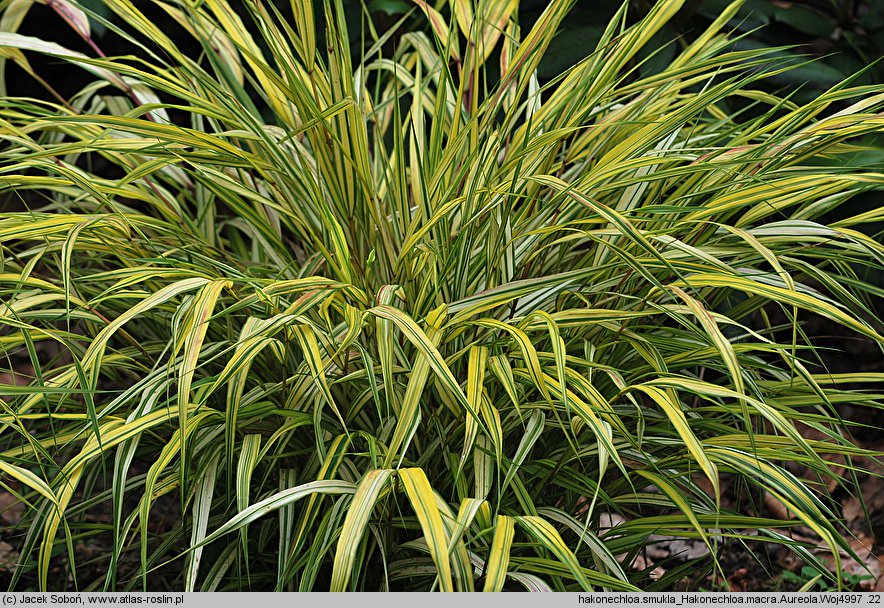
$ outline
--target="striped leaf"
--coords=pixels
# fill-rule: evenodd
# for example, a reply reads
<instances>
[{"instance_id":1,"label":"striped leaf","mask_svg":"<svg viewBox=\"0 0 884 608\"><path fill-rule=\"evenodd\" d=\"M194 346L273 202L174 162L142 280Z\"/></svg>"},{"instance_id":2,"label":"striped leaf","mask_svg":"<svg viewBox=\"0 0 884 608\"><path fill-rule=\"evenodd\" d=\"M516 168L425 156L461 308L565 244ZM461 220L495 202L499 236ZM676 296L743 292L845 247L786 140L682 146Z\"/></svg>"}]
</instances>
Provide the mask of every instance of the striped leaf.
<instances>
[{"instance_id":1,"label":"striped leaf","mask_svg":"<svg viewBox=\"0 0 884 608\"><path fill-rule=\"evenodd\" d=\"M507 574L511 547L515 532L515 519L498 514L494 528L494 534L485 572L486 577L484 591L489 592L498 592L502 590Z\"/></svg>"},{"instance_id":2,"label":"striped leaf","mask_svg":"<svg viewBox=\"0 0 884 608\"><path fill-rule=\"evenodd\" d=\"M414 509L419 521L432 558L436 566L440 591L454 591L451 568L448 552L449 543L439 510L436 504L435 494L423 470L419 468L408 468L399 470L398 476L406 495L409 499Z\"/></svg>"},{"instance_id":3,"label":"striped leaf","mask_svg":"<svg viewBox=\"0 0 884 608\"><path fill-rule=\"evenodd\" d=\"M720 499L720 488L717 468L707 455L703 447L692 430L684 413L678 404L663 390L649 385L637 385L631 388L645 393L660 406L683 441L688 451L698 464L712 485L715 494L716 504Z\"/></svg>"},{"instance_id":4,"label":"striped leaf","mask_svg":"<svg viewBox=\"0 0 884 608\"><path fill-rule=\"evenodd\" d=\"M539 545L556 556L559 561L568 568L583 590L593 592L593 588L583 571L575 555L566 545L558 532L549 522L538 516L518 516L514 519Z\"/></svg>"},{"instance_id":5,"label":"striped leaf","mask_svg":"<svg viewBox=\"0 0 884 608\"><path fill-rule=\"evenodd\" d=\"M375 505L384 492L389 491L388 482L394 473L393 469L379 469L368 472L360 481L345 519L337 545L335 554L330 591L345 591L350 588L352 571L368 522Z\"/></svg>"}]
</instances>

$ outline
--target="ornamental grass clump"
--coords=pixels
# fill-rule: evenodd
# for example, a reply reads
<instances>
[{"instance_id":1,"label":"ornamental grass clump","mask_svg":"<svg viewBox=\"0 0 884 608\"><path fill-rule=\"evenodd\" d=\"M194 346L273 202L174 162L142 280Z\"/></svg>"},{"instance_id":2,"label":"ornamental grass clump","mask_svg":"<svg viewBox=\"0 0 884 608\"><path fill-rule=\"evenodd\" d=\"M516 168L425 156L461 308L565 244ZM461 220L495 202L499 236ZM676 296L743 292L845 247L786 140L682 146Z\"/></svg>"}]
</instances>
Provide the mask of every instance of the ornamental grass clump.
<instances>
[{"instance_id":1,"label":"ornamental grass clump","mask_svg":"<svg viewBox=\"0 0 884 608\"><path fill-rule=\"evenodd\" d=\"M1 386L0 464L5 487L29 506L13 536L21 555L10 585L55 589L68 584L55 574L64 564L79 589L294 590L635 590L676 584L685 567L656 582L632 561L657 535L697 540L708 548L692 565L721 573L716 556L726 544L783 545L837 584L841 552L851 553L826 488L851 487L862 451L838 411L844 405L881 408L880 373L831 373L804 321L819 317L845 334L884 344L873 302L883 291L863 278L884 265L884 247L863 227L884 220L884 211L850 212L850 198L884 185L884 174L859 162L862 138L883 129L884 87L840 84L805 106L765 91L763 79L787 68L766 49L738 50L724 30L739 6L735 2L656 74L640 75L638 53L683 3L661 0L634 26L621 7L589 56L547 83L536 70L574 0L552 0L533 26L520 25L517 1L414 2L413 14L388 32L365 23L361 47L352 49L342 2L107 1L94 13L72 1L46 0L59 17L43 38L22 34L32 1L3 2L1 55L38 79L37 53L88 75L81 90L66 99L46 80L46 96L0 98L0 191L25 208L0 218L0 342L7 368L24 361L34 372ZM834 572L788 532L799 524L834 555ZM97 23L134 50L108 56L90 29ZM65 24L84 40L80 53L50 39ZM159 28L143 11L164 12L177 29ZM764 512L763 502L781 504L791 519ZM178 50L188 38L200 52Z\"/></svg>"}]
</instances>

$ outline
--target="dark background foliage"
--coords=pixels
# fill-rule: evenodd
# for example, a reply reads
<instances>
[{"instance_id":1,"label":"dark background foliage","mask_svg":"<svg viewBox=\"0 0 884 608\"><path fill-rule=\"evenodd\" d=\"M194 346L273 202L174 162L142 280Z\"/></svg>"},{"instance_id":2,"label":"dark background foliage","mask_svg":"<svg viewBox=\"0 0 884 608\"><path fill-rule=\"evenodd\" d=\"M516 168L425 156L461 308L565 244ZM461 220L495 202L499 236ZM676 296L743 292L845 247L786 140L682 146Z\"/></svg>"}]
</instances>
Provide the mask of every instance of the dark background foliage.
<instances>
[{"instance_id":1,"label":"dark background foliage","mask_svg":"<svg viewBox=\"0 0 884 608\"><path fill-rule=\"evenodd\" d=\"M853 76L855 85L884 82L884 0L806 0L799 2L780 0L747 0L729 25L741 37L735 41L736 48L781 47L780 56L798 66L768 79L767 84L775 94L790 96L796 103L806 103L837 83ZM540 80L549 80L594 51L604 27L622 4L620 0L578 0L539 69ZM658 72L674 57L679 47L687 44L704 30L732 0L693 0L686 3L675 19L663 27L635 61L638 76ZM364 28L368 18L377 32L389 31L402 21L401 32L427 27L426 19L410 0L343 0L348 17L351 47L358 56L361 42L371 38ZM88 74L77 75L66 62L37 56L30 58L40 75L67 99L91 79ZM28 19L21 33L42 36L47 32L27 30L54 24L53 39L73 49L88 53L92 52L47 6L35 5L30 10L46 17ZM81 0L80 4L95 15L92 32L108 56L128 54L134 49L128 42L111 34L100 22L107 14L101 0ZM12 84L9 94L42 97L47 95L43 86L8 64ZM523 28L527 31L547 5L547 0L520 0L519 18ZM863 165L884 163L884 142L869 140L855 143L872 144L877 150L864 152ZM634 22L646 14L654 0L630 0L627 22ZM156 10L153 16L171 31L178 28L164 12ZM201 49L185 34L181 44L192 44L195 55ZM274 0L284 13L289 2ZM395 35L389 44L392 53Z\"/></svg>"},{"instance_id":2,"label":"dark background foliage","mask_svg":"<svg viewBox=\"0 0 884 608\"><path fill-rule=\"evenodd\" d=\"M884 71L884 65L875 62L884 54L884 0L809 0L798 2L779 0L747 0L730 25L746 36L736 44L747 49L765 46L792 47L781 52L798 62L812 58L813 63L777 77L772 84L795 89L796 101L806 101L843 79L868 68L858 79L859 83L881 82ZM602 29L622 3L617 0L578 1L541 68L541 77L552 77L589 54L601 35ZM694 0L686 5L674 20L662 28L641 58L644 62L639 72L650 73L657 71L673 58L680 43L685 44L702 31L729 4L731 0ZM411 10L412 4L404 0L373 0L367 3L367 11L381 28L388 27ZM520 19L526 26L531 24L547 5L546 0L523 0L520 4ZM647 12L654 0L631 0L628 18L634 22ZM362 0L346 0L353 8L354 22L358 19ZM359 36L358 26L350 35Z\"/></svg>"},{"instance_id":3,"label":"dark background foliage","mask_svg":"<svg viewBox=\"0 0 884 608\"><path fill-rule=\"evenodd\" d=\"M769 79L768 85L774 93L791 96L796 103L806 103L837 83L853 75L855 84L881 83L884 79L884 0L806 0L799 2L783 0L747 0L729 26L741 36L734 44L739 48L781 47L779 55L798 66ZM552 78L591 53L610 19L621 5L620 0L579 0L540 66L541 81ZM707 27L731 0L693 0L686 3L675 19L663 27L635 61L638 74L645 75L659 71L674 57L679 47L687 44ZM364 28L368 17L377 32L385 32L403 20L402 32L427 27L426 20L410 0L343 0L350 23L351 48L358 54L361 41L371 38ZM56 60L33 57L39 73L65 97L74 94L90 77L85 73L78 79L67 64ZM100 22L106 10L100 0L82 0L81 5L99 18L93 21L93 31L107 56L125 54L133 49L128 43L110 34ZM547 0L521 0L519 16L523 29L528 29L547 5ZM29 32L27 28L57 24L58 30L67 29L49 7L37 5L30 10L45 13L45 19L28 19L22 32L39 36L46 32ZM41 85L21 73L17 88L9 93L41 97L45 95ZM632 23L647 13L654 0L630 0L627 21ZM54 34L54 39L74 49L91 52L72 31L65 31L66 41ZM175 25L164 12L157 10L154 16L174 30ZM884 153L868 153L867 163L884 162ZM187 36L181 36L182 44L193 44L195 54L200 51ZM289 2L274 0L284 13Z\"/></svg>"},{"instance_id":4,"label":"dark background foliage","mask_svg":"<svg viewBox=\"0 0 884 608\"><path fill-rule=\"evenodd\" d=\"M764 46L786 47L780 53L799 62L812 62L774 78L771 85L793 90L797 102L804 102L858 71L857 84L883 81L884 65L879 60L884 54L884 0L806 0L799 2L780 0L747 0L730 25L745 36L736 43L738 47L753 48ZM579 0L540 68L541 77L549 78L588 55L594 48L605 25L622 3L618 0ZM686 44L699 33L729 4L731 0L694 0L687 3L674 20L662 28L642 56L639 71L643 74L656 72L673 58L679 44ZM426 21L408 0L343 0L351 20L350 35L356 49L363 34L361 23L364 16L370 17L377 31L384 31L405 17L408 30L426 26ZM547 0L521 0L520 5L520 21L527 29L547 5ZM628 21L634 22L647 12L654 0L631 0ZM103 16L102 3L98 0L82 0L80 5ZM93 29L98 38L106 37L106 29L96 22ZM45 10L50 20L50 8L35 7L31 10ZM104 48L109 55L124 49ZM288 2L276 0L282 11Z\"/></svg>"}]
</instances>

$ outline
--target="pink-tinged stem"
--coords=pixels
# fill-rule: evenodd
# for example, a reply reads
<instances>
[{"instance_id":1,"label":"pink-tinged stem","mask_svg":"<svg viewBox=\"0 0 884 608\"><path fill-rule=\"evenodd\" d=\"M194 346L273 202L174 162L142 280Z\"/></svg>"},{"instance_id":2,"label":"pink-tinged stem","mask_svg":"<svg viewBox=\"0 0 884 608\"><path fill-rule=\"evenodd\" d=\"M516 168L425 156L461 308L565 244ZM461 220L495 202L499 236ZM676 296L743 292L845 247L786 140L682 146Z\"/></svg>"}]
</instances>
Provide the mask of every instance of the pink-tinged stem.
<instances>
[{"instance_id":1,"label":"pink-tinged stem","mask_svg":"<svg viewBox=\"0 0 884 608\"><path fill-rule=\"evenodd\" d=\"M92 48L95 53L103 59L108 57L100 48L88 33L78 26L74 18L67 9L65 4L56 0L47 0L47 4ZM145 181L154 193L167 207L171 211L177 216L179 215L170 202L158 189L150 178L145 177ZM141 105L142 103L134 90L121 77L120 81L125 92L136 104ZM144 116L148 121L156 122L149 111ZM65 101L65 105L70 106Z\"/></svg>"}]
</instances>

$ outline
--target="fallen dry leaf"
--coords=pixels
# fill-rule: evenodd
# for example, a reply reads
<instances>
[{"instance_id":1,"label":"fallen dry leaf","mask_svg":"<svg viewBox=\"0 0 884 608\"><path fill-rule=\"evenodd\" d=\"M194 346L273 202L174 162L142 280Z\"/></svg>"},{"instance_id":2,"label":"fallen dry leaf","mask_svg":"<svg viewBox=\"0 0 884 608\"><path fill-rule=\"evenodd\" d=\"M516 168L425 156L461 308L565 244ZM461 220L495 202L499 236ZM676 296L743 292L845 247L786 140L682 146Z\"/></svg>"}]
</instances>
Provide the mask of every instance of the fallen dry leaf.
<instances>
[{"instance_id":1,"label":"fallen dry leaf","mask_svg":"<svg viewBox=\"0 0 884 608\"><path fill-rule=\"evenodd\" d=\"M731 592L744 592L748 591L751 580L749 569L744 567L736 570L732 575L727 578L728 587Z\"/></svg>"},{"instance_id":2,"label":"fallen dry leaf","mask_svg":"<svg viewBox=\"0 0 884 608\"><path fill-rule=\"evenodd\" d=\"M643 571L653 567L649 575L650 580L659 580L666 573L665 569L659 566L654 567L654 562L643 555L640 552L633 561L630 567L637 571ZM625 554L617 557L621 562Z\"/></svg>"},{"instance_id":3,"label":"fallen dry leaf","mask_svg":"<svg viewBox=\"0 0 884 608\"><path fill-rule=\"evenodd\" d=\"M18 554L11 545L3 541L0 541L0 572L11 572L15 567L18 558Z\"/></svg>"},{"instance_id":4,"label":"fallen dry leaf","mask_svg":"<svg viewBox=\"0 0 884 608\"><path fill-rule=\"evenodd\" d=\"M876 516L880 518L884 512L884 480L874 476L869 476L860 484L860 493L870 516L874 520ZM853 529L865 530L867 528L865 511L858 496L852 496L844 502L843 513L846 522Z\"/></svg>"},{"instance_id":5,"label":"fallen dry leaf","mask_svg":"<svg viewBox=\"0 0 884 608\"><path fill-rule=\"evenodd\" d=\"M765 492L764 497L764 503L774 517L781 520L788 520L793 519L794 515L790 512L781 501L769 492Z\"/></svg>"},{"instance_id":6,"label":"fallen dry leaf","mask_svg":"<svg viewBox=\"0 0 884 608\"><path fill-rule=\"evenodd\" d=\"M851 575L860 579L859 586L862 591L871 591L876 588L884 577L884 562L873 551L873 540L861 534L855 538L849 540L849 545L860 559L859 562L843 550L839 551L841 570L844 575ZM827 565L831 571L835 572L835 561L829 550L822 547L814 551Z\"/></svg>"},{"instance_id":7,"label":"fallen dry leaf","mask_svg":"<svg viewBox=\"0 0 884 608\"><path fill-rule=\"evenodd\" d=\"M705 543L700 540L685 539L672 537L665 537L653 535L649 538L650 543L647 548L647 552L650 557L659 560L670 558L674 558L680 561L685 561L699 558L709 554L709 550Z\"/></svg>"},{"instance_id":8,"label":"fallen dry leaf","mask_svg":"<svg viewBox=\"0 0 884 608\"><path fill-rule=\"evenodd\" d=\"M0 490L0 523L14 526L20 522L24 513L25 505L11 494Z\"/></svg>"}]
</instances>

